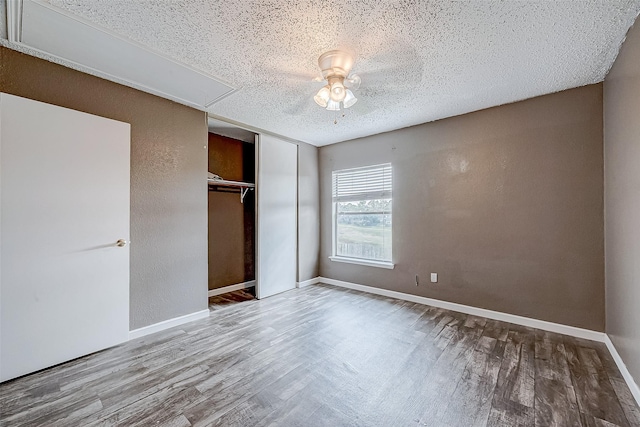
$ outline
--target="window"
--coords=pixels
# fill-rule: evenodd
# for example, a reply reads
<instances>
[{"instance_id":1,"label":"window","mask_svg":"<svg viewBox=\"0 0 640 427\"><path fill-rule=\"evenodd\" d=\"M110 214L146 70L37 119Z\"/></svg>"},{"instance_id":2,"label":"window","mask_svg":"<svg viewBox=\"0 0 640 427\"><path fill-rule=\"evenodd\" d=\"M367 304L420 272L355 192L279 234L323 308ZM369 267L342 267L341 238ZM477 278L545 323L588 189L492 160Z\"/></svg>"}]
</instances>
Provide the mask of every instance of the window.
<instances>
[{"instance_id":1,"label":"window","mask_svg":"<svg viewBox=\"0 0 640 427\"><path fill-rule=\"evenodd\" d=\"M332 260L393 268L392 259L392 170L391 163L373 166L335 171L332 174L333 226L333 253Z\"/></svg>"}]
</instances>

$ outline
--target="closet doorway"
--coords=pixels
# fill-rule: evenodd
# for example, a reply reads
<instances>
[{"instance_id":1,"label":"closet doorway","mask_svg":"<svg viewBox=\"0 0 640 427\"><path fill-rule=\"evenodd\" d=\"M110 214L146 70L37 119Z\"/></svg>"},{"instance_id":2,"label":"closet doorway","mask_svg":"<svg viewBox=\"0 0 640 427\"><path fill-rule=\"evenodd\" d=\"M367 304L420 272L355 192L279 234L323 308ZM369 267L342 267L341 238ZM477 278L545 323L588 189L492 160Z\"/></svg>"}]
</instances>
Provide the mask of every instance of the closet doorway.
<instances>
[{"instance_id":1,"label":"closet doorway","mask_svg":"<svg viewBox=\"0 0 640 427\"><path fill-rule=\"evenodd\" d=\"M208 285L210 301L213 304L229 298L215 298L233 291L241 295L248 293L255 295L255 245L256 235L255 144L256 134L214 119L209 119L208 152L208 258L209 266Z\"/></svg>"},{"instance_id":2,"label":"closet doorway","mask_svg":"<svg viewBox=\"0 0 640 427\"><path fill-rule=\"evenodd\" d=\"M296 288L297 269L297 144L274 136L250 131L214 118L209 118L209 175L208 180L209 232L209 298L224 294L225 298L245 300L246 295L233 295L228 292L250 292L259 299Z\"/></svg>"}]
</instances>

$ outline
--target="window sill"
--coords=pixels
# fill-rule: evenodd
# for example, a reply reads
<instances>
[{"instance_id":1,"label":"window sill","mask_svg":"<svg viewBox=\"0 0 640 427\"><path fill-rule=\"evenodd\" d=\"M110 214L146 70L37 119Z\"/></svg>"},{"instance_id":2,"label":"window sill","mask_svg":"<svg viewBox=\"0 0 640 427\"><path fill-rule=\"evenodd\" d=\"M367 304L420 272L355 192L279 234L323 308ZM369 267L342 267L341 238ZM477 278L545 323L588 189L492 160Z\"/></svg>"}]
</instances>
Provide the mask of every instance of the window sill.
<instances>
[{"instance_id":1,"label":"window sill","mask_svg":"<svg viewBox=\"0 0 640 427\"><path fill-rule=\"evenodd\" d=\"M394 269L394 264L390 262L369 260L353 258L342 257L336 256L329 256L330 260L333 261L354 264L375 267L389 269Z\"/></svg>"}]
</instances>

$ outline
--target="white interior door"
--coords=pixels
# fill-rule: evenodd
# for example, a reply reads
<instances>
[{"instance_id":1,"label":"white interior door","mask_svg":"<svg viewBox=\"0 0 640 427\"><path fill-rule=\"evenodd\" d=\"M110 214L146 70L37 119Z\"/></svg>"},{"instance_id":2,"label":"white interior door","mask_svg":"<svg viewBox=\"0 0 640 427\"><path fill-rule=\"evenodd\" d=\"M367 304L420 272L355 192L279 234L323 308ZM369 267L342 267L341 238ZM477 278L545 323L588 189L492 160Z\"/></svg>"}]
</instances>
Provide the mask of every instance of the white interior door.
<instances>
[{"instance_id":1,"label":"white interior door","mask_svg":"<svg viewBox=\"0 0 640 427\"><path fill-rule=\"evenodd\" d=\"M112 120L6 94L0 94L0 382L118 344L128 339L129 321L129 247L116 245L117 240L129 241L130 124Z\"/></svg>"},{"instance_id":2,"label":"white interior door","mask_svg":"<svg viewBox=\"0 0 640 427\"><path fill-rule=\"evenodd\" d=\"M296 284L297 258L297 145L279 139L272 136L260 134L256 137L257 161L257 227L256 296L260 299L295 288Z\"/></svg>"}]
</instances>

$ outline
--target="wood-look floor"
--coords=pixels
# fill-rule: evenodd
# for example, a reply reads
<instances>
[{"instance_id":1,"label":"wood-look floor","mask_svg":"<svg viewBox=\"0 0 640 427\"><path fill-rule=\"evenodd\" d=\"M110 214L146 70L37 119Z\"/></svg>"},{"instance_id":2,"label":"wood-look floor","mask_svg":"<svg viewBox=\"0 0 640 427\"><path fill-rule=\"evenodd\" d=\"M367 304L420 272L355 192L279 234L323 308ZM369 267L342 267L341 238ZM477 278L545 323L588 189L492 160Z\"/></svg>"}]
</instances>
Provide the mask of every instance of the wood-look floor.
<instances>
[{"instance_id":1,"label":"wood-look floor","mask_svg":"<svg viewBox=\"0 0 640 427\"><path fill-rule=\"evenodd\" d=\"M238 290L215 296L209 297L209 307L210 311L213 311L226 308L232 305L243 302L250 301L255 299L255 287L251 287L246 289Z\"/></svg>"},{"instance_id":2,"label":"wood-look floor","mask_svg":"<svg viewBox=\"0 0 640 427\"><path fill-rule=\"evenodd\" d=\"M0 426L83 426L106 425L139 426L480 426L640 426L640 412L608 352L602 344L416 304L318 284L265 299L243 302L212 311L210 318L158 333L0 385Z\"/></svg>"}]
</instances>

